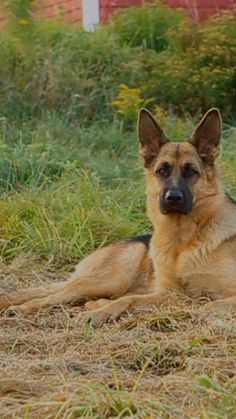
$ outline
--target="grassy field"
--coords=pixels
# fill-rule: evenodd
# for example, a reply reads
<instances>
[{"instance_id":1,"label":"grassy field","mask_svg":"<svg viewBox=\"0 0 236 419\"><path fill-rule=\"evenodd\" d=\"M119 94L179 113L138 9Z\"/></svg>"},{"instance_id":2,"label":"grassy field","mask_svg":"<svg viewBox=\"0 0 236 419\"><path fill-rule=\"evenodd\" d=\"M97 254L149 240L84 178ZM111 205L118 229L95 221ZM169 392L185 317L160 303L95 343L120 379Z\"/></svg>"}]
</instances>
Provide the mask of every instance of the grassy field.
<instances>
[{"instance_id":1,"label":"grassy field","mask_svg":"<svg viewBox=\"0 0 236 419\"><path fill-rule=\"evenodd\" d=\"M227 13L213 18L201 25L196 25L180 10L169 8L160 2L123 10L112 20L92 33L86 33L80 26L64 24L60 15L57 21L33 17L32 10L39 2L28 0L9 0L2 3L8 8L9 24L0 34L1 65L0 80L0 188L1 192L0 213L0 292L24 286L43 284L65 279L78 261L96 248L121 238L151 232L152 228L146 216L143 164L138 156L138 142L134 127L138 108L146 106L153 111L171 138L181 140L188 137L200 115L199 110L218 105L224 116L223 152L220 163L228 192L236 199L236 170L235 85L236 29L234 13ZM182 298L176 305L125 314L119 322L95 329L81 319L82 306L62 306L40 311L37 315L20 318L10 318L1 313L0 320L0 419L138 418L142 419L171 418L236 418L236 316L206 316L201 308L203 303Z\"/></svg>"},{"instance_id":2,"label":"grassy field","mask_svg":"<svg viewBox=\"0 0 236 419\"><path fill-rule=\"evenodd\" d=\"M36 315L23 318L7 318L3 315L0 320L0 418L109 418L114 417L153 418L236 418L236 318L232 316L205 316L201 310L202 303L183 299L174 307L165 306L160 310L147 310L127 314L117 323L94 329L80 319L81 307L64 306L42 311ZM123 132L121 124L117 122L107 125L103 122L96 122L86 129L51 116L50 118L31 120L23 124L1 121L0 166L1 198L0 213L1 235L0 245L1 259L1 290L46 283L66 277L77 261L97 247L123 237L152 231L145 213L145 182L142 163L138 157L136 132ZM236 128L225 124L221 165L228 191L236 198ZM170 114L163 122L169 135L176 139L188 138L195 121L191 119L183 121Z\"/></svg>"}]
</instances>

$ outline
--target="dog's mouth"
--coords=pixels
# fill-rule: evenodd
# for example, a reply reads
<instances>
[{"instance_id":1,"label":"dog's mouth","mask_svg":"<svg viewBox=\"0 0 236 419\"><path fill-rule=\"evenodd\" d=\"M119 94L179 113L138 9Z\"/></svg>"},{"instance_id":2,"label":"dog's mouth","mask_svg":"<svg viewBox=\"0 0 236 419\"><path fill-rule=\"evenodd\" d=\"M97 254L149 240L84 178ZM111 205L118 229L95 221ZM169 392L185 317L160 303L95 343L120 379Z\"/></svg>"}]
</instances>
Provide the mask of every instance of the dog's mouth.
<instances>
[{"instance_id":1,"label":"dog's mouth","mask_svg":"<svg viewBox=\"0 0 236 419\"><path fill-rule=\"evenodd\" d=\"M181 208L173 208L175 207L168 208L170 207L166 208L160 207L160 210L162 214L167 215L173 213L184 215L188 215L191 211L191 209L187 210L189 209Z\"/></svg>"}]
</instances>

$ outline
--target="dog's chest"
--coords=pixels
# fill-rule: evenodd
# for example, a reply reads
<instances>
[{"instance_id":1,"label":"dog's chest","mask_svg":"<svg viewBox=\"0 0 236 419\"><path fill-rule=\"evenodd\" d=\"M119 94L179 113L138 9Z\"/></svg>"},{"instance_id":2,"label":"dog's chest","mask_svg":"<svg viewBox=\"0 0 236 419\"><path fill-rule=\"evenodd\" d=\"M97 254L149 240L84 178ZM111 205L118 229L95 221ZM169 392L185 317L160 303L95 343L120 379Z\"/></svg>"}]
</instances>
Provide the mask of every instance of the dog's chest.
<instances>
[{"instance_id":1,"label":"dog's chest","mask_svg":"<svg viewBox=\"0 0 236 419\"><path fill-rule=\"evenodd\" d=\"M166 276L170 276L173 278L182 278L188 276L197 272L205 271L205 267L207 263L207 253L204 248L205 247L200 248L186 249L187 248L182 249L181 245L177 246L174 246L170 243L169 245L158 247L152 249L152 258L155 263L157 269L162 275Z\"/></svg>"},{"instance_id":2,"label":"dog's chest","mask_svg":"<svg viewBox=\"0 0 236 419\"><path fill-rule=\"evenodd\" d=\"M235 275L236 269L236 260L233 251L236 247L232 244L228 243L225 246L223 245L212 251L207 251L207 248L203 246L194 250L194 251L179 255L176 259L175 272L176 276L175 280L176 286L187 295L194 298L207 297L213 300L229 295L236 292L236 279ZM172 272L174 269L172 266Z\"/></svg>"},{"instance_id":3,"label":"dog's chest","mask_svg":"<svg viewBox=\"0 0 236 419\"><path fill-rule=\"evenodd\" d=\"M194 298L198 298L203 296L207 296L212 299L219 298L221 291L220 280L218 287L217 271L217 267L204 246L200 248L195 248L191 250L187 250L180 252L173 248L165 249L165 251L155 250L155 270L158 283L160 287L176 288L183 292L187 295Z\"/></svg>"}]
</instances>

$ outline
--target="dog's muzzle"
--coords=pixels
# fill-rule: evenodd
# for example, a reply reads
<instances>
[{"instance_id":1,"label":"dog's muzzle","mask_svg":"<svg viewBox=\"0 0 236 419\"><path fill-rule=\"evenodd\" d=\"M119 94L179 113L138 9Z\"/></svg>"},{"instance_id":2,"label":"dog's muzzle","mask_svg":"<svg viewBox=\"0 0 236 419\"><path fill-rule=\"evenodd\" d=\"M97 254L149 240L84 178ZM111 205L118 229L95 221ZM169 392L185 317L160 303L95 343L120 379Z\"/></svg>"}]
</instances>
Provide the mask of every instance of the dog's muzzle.
<instances>
[{"instance_id":1,"label":"dog's muzzle","mask_svg":"<svg viewBox=\"0 0 236 419\"><path fill-rule=\"evenodd\" d=\"M163 214L167 214L172 213L174 212L183 214L187 214L191 211L192 207L192 197L184 191L180 189L174 188L164 191L160 199L160 209Z\"/></svg>"}]
</instances>

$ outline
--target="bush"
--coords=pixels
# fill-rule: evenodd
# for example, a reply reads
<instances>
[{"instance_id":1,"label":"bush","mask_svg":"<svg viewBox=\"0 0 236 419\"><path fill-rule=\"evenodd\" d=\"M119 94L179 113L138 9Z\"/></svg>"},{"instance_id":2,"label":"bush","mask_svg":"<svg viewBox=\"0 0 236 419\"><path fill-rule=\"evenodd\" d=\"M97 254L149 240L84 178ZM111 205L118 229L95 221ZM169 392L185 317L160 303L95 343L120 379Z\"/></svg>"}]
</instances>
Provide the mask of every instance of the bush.
<instances>
[{"instance_id":1,"label":"bush","mask_svg":"<svg viewBox=\"0 0 236 419\"><path fill-rule=\"evenodd\" d=\"M173 109L180 111L189 111L191 112L209 108L211 106L218 106L227 114L232 113L235 105L236 91L236 79L235 75L236 57L236 26L235 17L229 13L226 13L221 16L215 17L210 20L203 25L198 27L185 27L180 35L176 34L169 49L160 54L157 60L157 70L153 69L151 76L146 86L146 90L150 96L156 95L164 107L171 104Z\"/></svg>"},{"instance_id":2,"label":"bush","mask_svg":"<svg viewBox=\"0 0 236 419\"><path fill-rule=\"evenodd\" d=\"M173 9L163 4L159 1L157 1L153 4L145 4L141 7L132 7L119 11L113 19L109 22L107 29L111 35L116 34L121 45L128 45L134 47L141 46L160 52L168 48L171 42L169 31L178 31L179 26L187 22L183 9Z\"/></svg>"},{"instance_id":3,"label":"bush","mask_svg":"<svg viewBox=\"0 0 236 419\"><path fill-rule=\"evenodd\" d=\"M24 119L57 114L66 121L81 126L90 124L96 120L112 121L119 107L114 107L113 103L119 101L120 85L127 85L126 103L132 103L132 109L122 110L124 120L130 120L130 115L136 107L128 96L136 90L143 103L154 109L157 105L164 109L171 109L180 114L187 112L193 114L214 105L219 106L226 115L232 113L235 105L236 81L235 73L236 59L236 28L234 16L229 13L213 18L201 26L194 25L181 11L169 8L159 2L142 6L121 10L107 26L101 26L93 33L87 33L80 27L63 23L61 19L57 21L49 21L45 19L32 19L31 8L31 0L12 0L12 19L7 29L2 33L0 41L1 61L0 90L1 94L0 115L9 119ZM21 2L25 8L18 9ZM130 122L124 125L130 128Z\"/></svg>"}]
</instances>

